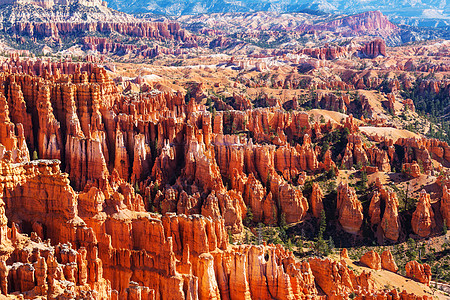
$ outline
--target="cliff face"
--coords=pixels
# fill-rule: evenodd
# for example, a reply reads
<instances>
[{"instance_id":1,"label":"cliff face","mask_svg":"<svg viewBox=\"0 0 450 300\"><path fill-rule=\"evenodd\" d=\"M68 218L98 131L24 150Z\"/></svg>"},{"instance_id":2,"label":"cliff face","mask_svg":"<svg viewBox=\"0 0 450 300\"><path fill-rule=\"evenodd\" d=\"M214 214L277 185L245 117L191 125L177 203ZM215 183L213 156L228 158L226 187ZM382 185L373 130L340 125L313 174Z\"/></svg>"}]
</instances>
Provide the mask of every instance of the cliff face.
<instances>
[{"instance_id":1,"label":"cliff face","mask_svg":"<svg viewBox=\"0 0 450 300\"><path fill-rule=\"evenodd\" d=\"M369 11L363 13L344 17L339 19L328 22L321 23L314 26L317 28L324 29L339 28L343 31L345 36L357 35L361 34L367 30L370 31L375 32L382 37L385 37L400 29L395 25L390 22L387 17L383 15L380 11Z\"/></svg>"},{"instance_id":2,"label":"cliff face","mask_svg":"<svg viewBox=\"0 0 450 300\"><path fill-rule=\"evenodd\" d=\"M384 40L380 39L377 39L365 44L363 49L361 51L364 57L375 58L380 55L382 56L386 56L386 44Z\"/></svg>"},{"instance_id":3,"label":"cliff face","mask_svg":"<svg viewBox=\"0 0 450 300\"><path fill-rule=\"evenodd\" d=\"M32 23L22 22L13 25L10 29L11 33L14 34L40 38L49 37L56 39L61 37L73 35L78 32L89 31L95 31L99 33L108 33L115 32L126 36L144 38L151 38L157 40L173 40L185 42L195 39L190 33L180 27L179 23L153 22L122 22L118 23L110 22L94 22L90 23L82 22L38 22ZM87 38L87 43L92 42L101 42L101 40L92 38Z\"/></svg>"}]
</instances>

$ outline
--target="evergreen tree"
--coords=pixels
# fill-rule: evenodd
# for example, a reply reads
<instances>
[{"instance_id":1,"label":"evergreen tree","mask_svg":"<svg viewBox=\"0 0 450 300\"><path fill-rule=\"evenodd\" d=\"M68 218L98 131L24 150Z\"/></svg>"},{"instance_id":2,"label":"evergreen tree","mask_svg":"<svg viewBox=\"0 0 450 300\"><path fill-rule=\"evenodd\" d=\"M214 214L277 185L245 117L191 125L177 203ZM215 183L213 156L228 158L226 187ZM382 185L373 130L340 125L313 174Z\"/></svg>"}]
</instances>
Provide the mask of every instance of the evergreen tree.
<instances>
[{"instance_id":1,"label":"evergreen tree","mask_svg":"<svg viewBox=\"0 0 450 300\"><path fill-rule=\"evenodd\" d=\"M326 229L326 219L325 210L322 210L321 213L320 221L319 226L319 231L318 238L323 239L323 235Z\"/></svg>"},{"instance_id":2,"label":"evergreen tree","mask_svg":"<svg viewBox=\"0 0 450 300\"><path fill-rule=\"evenodd\" d=\"M230 244L234 244L234 238L232 234L231 230L228 230L229 245Z\"/></svg>"},{"instance_id":3,"label":"evergreen tree","mask_svg":"<svg viewBox=\"0 0 450 300\"><path fill-rule=\"evenodd\" d=\"M263 227L262 223L258 223L258 226L256 232L257 230L257 243L259 246L262 242L263 238L262 226Z\"/></svg>"},{"instance_id":4,"label":"evergreen tree","mask_svg":"<svg viewBox=\"0 0 450 300\"><path fill-rule=\"evenodd\" d=\"M323 209L321 213L321 218L320 220L318 236L314 245L314 246L316 253L323 255L328 255L330 252L330 245L323 239L323 235L326 229L326 219L325 212ZM334 241L332 244L333 248L334 246Z\"/></svg>"},{"instance_id":5,"label":"evergreen tree","mask_svg":"<svg viewBox=\"0 0 450 300\"><path fill-rule=\"evenodd\" d=\"M445 219L444 218L443 227L443 234L446 235L448 230L447 225L447 223Z\"/></svg>"}]
</instances>

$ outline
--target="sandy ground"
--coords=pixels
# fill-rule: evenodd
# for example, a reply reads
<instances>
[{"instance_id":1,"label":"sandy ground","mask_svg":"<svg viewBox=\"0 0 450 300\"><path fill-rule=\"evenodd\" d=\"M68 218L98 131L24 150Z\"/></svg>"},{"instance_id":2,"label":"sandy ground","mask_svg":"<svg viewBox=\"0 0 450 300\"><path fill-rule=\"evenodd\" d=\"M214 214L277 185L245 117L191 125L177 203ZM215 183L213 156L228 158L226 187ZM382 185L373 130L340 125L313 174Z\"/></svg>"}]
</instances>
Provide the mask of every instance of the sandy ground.
<instances>
[{"instance_id":1,"label":"sandy ground","mask_svg":"<svg viewBox=\"0 0 450 300\"><path fill-rule=\"evenodd\" d=\"M306 111L310 116L312 115L313 116L315 120L320 121L321 116L323 116L325 120L327 123L330 119L332 123L341 123L344 119L348 117L348 115L346 114L334 111L325 110L321 109L311 109L313 110ZM362 124L362 121L355 119L356 123L358 124Z\"/></svg>"},{"instance_id":2,"label":"sandy ground","mask_svg":"<svg viewBox=\"0 0 450 300\"><path fill-rule=\"evenodd\" d=\"M410 131L401 129L398 129L390 127L378 127L366 126L363 126L359 127L359 130L368 135L377 135L391 138L394 140L394 144L399 138L410 138L415 137L419 138L421 136L420 135Z\"/></svg>"}]
</instances>

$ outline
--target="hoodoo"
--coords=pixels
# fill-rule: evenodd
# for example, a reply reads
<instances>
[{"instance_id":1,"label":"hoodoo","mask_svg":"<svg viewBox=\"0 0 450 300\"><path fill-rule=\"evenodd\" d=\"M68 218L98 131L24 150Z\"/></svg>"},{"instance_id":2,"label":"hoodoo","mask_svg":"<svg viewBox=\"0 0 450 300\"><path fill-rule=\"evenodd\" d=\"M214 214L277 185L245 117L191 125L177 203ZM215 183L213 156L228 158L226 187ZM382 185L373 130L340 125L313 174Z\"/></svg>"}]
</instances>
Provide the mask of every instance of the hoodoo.
<instances>
[{"instance_id":1,"label":"hoodoo","mask_svg":"<svg viewBox=\"0 0 450 300\"><path fill-rule=\"evenodd\" d=\"M0 292L6 299L126 299L130 300L195 299L374 299L419 300L446 299L445 289L450 281L448 237L450 222L450 159L448 109L450 98L448 32L438 19L447 12L431 4L401 5L410 15L402 21L402 13L366 11L384 5L372 2L325 5L300 5L294 1L230 2L172 1L60 0L0 0ZM434 30L420 28L424 17L433 16ZM394 2L387 12L396 11ZM420 17L411 17L417 9Z\"/></svg>"}]
</instances>

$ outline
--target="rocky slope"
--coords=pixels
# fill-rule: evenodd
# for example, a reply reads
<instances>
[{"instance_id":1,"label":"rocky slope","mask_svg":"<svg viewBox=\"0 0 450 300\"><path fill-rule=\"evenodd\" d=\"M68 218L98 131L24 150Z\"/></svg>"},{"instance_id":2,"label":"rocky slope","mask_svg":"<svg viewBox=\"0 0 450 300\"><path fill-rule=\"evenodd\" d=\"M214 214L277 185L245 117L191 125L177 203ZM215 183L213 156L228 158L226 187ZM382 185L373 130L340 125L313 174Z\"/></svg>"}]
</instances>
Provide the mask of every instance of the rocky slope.
<instances>
[{"instance_id":1,"label":"rocky slope","mask_svg":"<svg viewBox=\"0 0 450 300\"><path fill-rule=\"evenodd\" d=\"M420 35L412 35L408 29L400 29L379 12L368 12L352 16L330 15L325 16L303 13L281 14L262 12L247 14L232 13L194 16L184 16L174 19L145 15L140 18L113 10L101 5L88 6L78 3L45 7L28 3L15 3L0 7L1 35L8 46L16 49L27 50L36 55L44 55L58 51L64 56L107 55L122 59L132 59L139 61L156 57L174 55L183 57L201 52L205 53L224 52L232 54L250 51L260 53L301 52L306 44L327 48L329 42L346 46L335 46L325 57L342 57L342 50L350 57L358 47L362 57L372 58L378 55L385 55L385 48L381 39L363 49L359 48L370 41L366 36L377 36L383 38L389 45L400 44L407 35L412 39L421 39ZM359 46L348 43L348 39L355 36L360 37ZM316 57L321 58L322 53Z\"/></svg>"},{"instance_id":2,"label":"rocky slope","mask_svg":"<svg viewBox=\"0 0 450 300\"><path fill-rule=\"evenodd\" d=\"M437 167L431 165L432 156L440 157L443 163L448 162L450 148L446 143L424 139L388 139L377 136L367 136L373 145L363 143L355 120L350 116L341 124L312 124L307 113L297 111L288 113L275 108L209 113L202 105L190 100L188 106L180 93L150 93L135 97L124 97L103 69L88 64L50 63L39 61L12 61L7 68L13 72L20 70L36 75L31 77L22 73L4 73L4 104L7 109L4 115L5 132L0 139L5 147L3 153L15 162L27 161L35 150L39 158L61 160L74 188L80 192L89 184L103 185L103 178L111 174L135 185L145 199L145 204L160 212L200 213L225 219L225 225L233 232L240 232L246 212L249 207L257 214L257 219L267 224L284 217L287 223L297 223L305 219L310 205L301 190L303 172L327 171L338 163L343 169L351 169L356 165L365 165L368 172L389 172L392 166L420 161L426 174L431 174ZM380 186L375 188L370 207L370 220L373 225L389 226L384 229L386 237L396 241L400 230L397 218L398 206L395 193ZM353 188L342 182L337 191L337 207L340 223L346 232L358 233L364 218L361 205ZM328 154L312 144L311 136L318 137L330 129L349 133L338 162L327 161ZM422 190L417 208L411 222L414 231L421 236L431 235L433 217L428 193ZM237 136L235 132L250 132L250 136ZM399 151L409 154L403 158L398 155ZM381 214L380 203L387 209Z\"/></svg>"},{"instance_id":3,"label":"rocky slope","mask_svg":"<svg viewBox=\"0 0 450 300\"><path fill-rule=\"evenodd\" d=\"M21 297L124 299L349 299L429 299L431 280L448 280L447 255L443 234L449 221L450 150L445 120L450 92L448 43L443 41L392 48L385 44L402 32L379 12L371 12L341 18L303 14L281 15L264 13L182 17L176 21L127 19L87 21L56 19L16 22L3 28L4 34L19 44L49 43L54 46L81 43L85 56L73 58L19 58L27 52L15 52L8 58L0 57L0 188L0 288L3 294ZM344 250L339 258L329 252L335 247L349 247L353 262ZM364 247L377 244L386 248L366 252ZM385 39L366 35L374 31ZM436 111L445 117L436 123ZM398 259L399 253L408 257L408 261Z\"/></svg>"},{"instance_id":4,"label":"rocky slope","mask_svg":"<svg viewBox=\"0 0 450 300\"><path fill-rule=\"evenodd\" d=\"M297 111L289 113L273 108L219 111L212 115L203 105L179 92L151 92L134 95L124 94L102 67L87 63L57 62L13 58L3 64L1 100L5 108L0 116L0 188L1 192L0 227L1 255L0 280L2 293L34 297L63 298L92 297L96 299L246 299L339 298L375 296L379 299L427 299L431 298L378 287L371 272L355 273L343 262L317 258L300 261L288 250L279 245L234 245L229 242L230 234L242 232L244 215L251 209L256 222L271 224L279 222L301 223L308 217L310 204L320 214L323 195L318 185L314 187L309 202L302 190L307 172L338 171L329 151L323 153L311 142L328 130L349 131L345 161L364 162L382 171L399 158L392 153L393 141L372 137L373 146L361 145L357 121L350 116L342 124L326 123L311 123L307 113ZM357 234L365 216L354 188L342 183L338 187L337 204L339 221L344 231ZM430 153L440 153L447 159L448 144L423 139L399 140L394 143L412 155L407 160L427 159ZM388 252L379 257L372 253L360 259L367 265L395 269L395 263ZM407 275L425 284L430 282L429 266L412 263L406 267ZM424 192L417 210L421 213L411 226L428 226L424 210L429 210L429 196ZM236 135L236 131L249 131L252 137ZM396 215L386 209L384 216L390 214L388 224ZM383 201L392 201L385 198L382 187L378 187Z\"/></svg>"}]
</instances>

